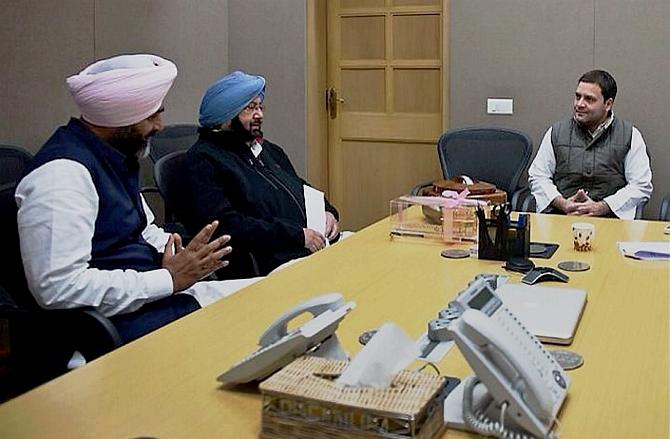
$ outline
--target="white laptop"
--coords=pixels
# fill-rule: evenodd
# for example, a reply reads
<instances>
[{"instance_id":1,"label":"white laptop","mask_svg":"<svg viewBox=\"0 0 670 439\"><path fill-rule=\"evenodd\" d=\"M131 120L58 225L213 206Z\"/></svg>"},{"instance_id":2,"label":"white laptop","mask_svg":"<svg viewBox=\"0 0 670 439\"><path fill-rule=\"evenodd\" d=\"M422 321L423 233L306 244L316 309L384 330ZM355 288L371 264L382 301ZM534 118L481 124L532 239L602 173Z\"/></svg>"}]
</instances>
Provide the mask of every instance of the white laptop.
<instances>
[{"instance_id":1,"label":"white laptop","mask_svg":"<svg viewBox=\"0 0 670 439\"><path fill-rule=\"evenodd\" d=\"M586 303L586 290L558 287L550 287L507 283L497 287L496 292L504 303L524 324L532 333L542 341L550 343L567 345L572 342Z\"/></svg>"}]
</instances>

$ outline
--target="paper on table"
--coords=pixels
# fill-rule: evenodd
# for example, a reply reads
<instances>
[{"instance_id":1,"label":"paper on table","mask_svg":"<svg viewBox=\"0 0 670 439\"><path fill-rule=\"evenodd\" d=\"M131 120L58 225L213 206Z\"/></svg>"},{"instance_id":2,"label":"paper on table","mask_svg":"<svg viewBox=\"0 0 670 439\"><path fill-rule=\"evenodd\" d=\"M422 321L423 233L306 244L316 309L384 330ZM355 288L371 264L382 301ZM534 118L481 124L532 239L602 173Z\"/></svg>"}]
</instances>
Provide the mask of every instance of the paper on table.
<instances>
[{"instance_id":1,"label":"paper on table","mask_svg":"<svg viewBox=\"0 0 670 439\"><path fill-rule=\"evenodd\" d=\"M263 277L255 277L253 278L218 281L209 281L199 282L183 292L189 294L195 297L202 308L215 302L224 297L231 295L244 288L265 278Z\"/></svg>"},{"instance_id":2,"label":"paper on table","mask_svg":"<svg viewBox=\"0 0 670 439\"><path fill-rule=\"evenodd\" d=\"M362 349L345 369L336 382L342 385L360 387L384 388L389 386L394 376L417 358L419 353L414 341L409 338L400 327L392 323L385 323Z\"/></svg>"},{"instance_id":3,"label":"paper on table","mask_svg":"<svg viewBox=\"0 0 670 439\"><path fill-rule=\"evenodd\" d=\"M307 228L317 231L325 236L326 222L326 215L325 208L324 193L307 185L303 185L307 220Z\"/></svg>"},{"instance_id":4,"label":"paper on table","mask_svg":"<svg viewBox=\"0 0 670 439\"><path fill-rule=\"evenodd\" d=\"M626 256L643 260L670 260L670 241L622 241L617 243L618 247L625 257Z\"/></svg>"}]
</instances>

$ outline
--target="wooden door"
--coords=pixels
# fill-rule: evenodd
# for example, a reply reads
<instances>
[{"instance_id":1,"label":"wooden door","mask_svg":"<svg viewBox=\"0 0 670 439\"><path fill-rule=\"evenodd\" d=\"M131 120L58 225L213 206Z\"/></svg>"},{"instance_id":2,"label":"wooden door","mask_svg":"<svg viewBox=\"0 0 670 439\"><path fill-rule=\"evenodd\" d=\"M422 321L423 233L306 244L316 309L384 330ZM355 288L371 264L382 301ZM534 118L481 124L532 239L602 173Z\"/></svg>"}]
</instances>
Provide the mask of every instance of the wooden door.
<instances>
[{"instance_id":1,"label":"wooden door","mask_svg":"<svg viewBox=\"0 0 670 439\"><path fill-rule=\"evenodd\" d=\"M445 128L446 89L443 0L328 0L327 46L328 50L328 86L337 94L331 101L328 129L329 190L331 199L341 212L341 221L344 229L357 230L389 214L389 201L396 196L408 193L415 184L441 176L436 150L436 141Z\"/></svg>"}]
</instances>

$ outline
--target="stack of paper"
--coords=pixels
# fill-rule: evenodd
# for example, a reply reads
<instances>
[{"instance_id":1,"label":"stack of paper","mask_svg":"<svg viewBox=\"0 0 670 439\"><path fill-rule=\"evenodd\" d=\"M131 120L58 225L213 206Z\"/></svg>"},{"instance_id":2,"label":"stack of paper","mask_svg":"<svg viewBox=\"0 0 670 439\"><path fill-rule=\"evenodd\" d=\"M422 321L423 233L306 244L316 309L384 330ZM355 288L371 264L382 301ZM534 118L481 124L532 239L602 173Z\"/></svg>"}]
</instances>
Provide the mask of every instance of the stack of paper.
<instances>
[{"instance_id":1,"label":"stack of paper","mask_svg":"<svg viewBox=\"0 0 670 439\"><path fill-rule=\"evenodd\" d=\"M617 243L620 250L624 256L642 260L670 260L670 241L623 241Z\"/></svg>"}]
</instances>

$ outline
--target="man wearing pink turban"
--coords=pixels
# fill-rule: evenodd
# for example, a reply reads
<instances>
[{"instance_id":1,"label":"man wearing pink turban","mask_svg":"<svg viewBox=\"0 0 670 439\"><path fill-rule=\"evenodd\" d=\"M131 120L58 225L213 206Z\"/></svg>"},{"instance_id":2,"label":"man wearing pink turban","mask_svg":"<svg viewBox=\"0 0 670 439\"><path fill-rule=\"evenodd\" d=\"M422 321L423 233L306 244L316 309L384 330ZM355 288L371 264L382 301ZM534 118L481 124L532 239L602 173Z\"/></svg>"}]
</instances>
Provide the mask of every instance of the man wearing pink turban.
<instances>
[{"instance_id":1,"label":"man wearing pink turban","mask_svg":"<svg viewBox=\"0 0 670 439\"><path fill-rule=\"evenodd\" d=\"M208 223L184 249L180 235L167 233L153 224L153 215L139 192L139 157L147 150L150 137L162 128L163 101L177 75L176 65L155 55L124 55L99 61L67 79L67 86L81 112L81 118L72 118L67 125L59 128L33 158L17 188L15 196L18 207L18 221L22 258L28 286L39 305L48 309L94 307L110 318L124 341L128 342L201 307L193 295L198 286L195 281L228 264L222 258L232 250L225 246L231 237L224 235L209 242L219 222Z\"/></svg>"}]
</instances>

